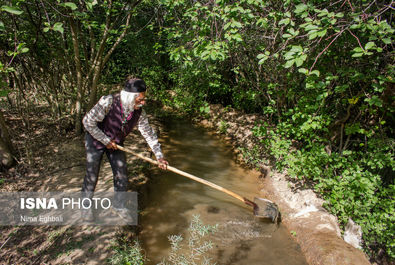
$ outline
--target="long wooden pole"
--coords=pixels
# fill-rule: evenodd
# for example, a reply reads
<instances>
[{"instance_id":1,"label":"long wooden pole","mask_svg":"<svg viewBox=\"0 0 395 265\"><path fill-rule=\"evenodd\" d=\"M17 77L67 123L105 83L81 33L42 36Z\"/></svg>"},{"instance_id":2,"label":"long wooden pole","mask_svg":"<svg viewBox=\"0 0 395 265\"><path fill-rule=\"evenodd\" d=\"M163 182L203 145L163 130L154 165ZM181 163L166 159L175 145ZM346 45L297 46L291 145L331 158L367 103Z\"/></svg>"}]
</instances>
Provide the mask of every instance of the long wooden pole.
<instances>
[{"instance_id":1,"label":"long wooden pole","mask_svg":"<svg viewBox=\"0 0 395 265\"><path fill-rule=\"evenodd\" d=\"M167 170L168 170L186 177L211 187L225 193L243 202L249 204L245 201L250 201L243 197L233 192L218 185L208 181L200 178L171 166L167 166ZM133 154L134 155L150 163L157 165L159 164L158 161L148 158L129 149L121 146L117 145L117 148L122 151ZM250 205L253 206L255 205Z\"/></svg>"}]
</instances>

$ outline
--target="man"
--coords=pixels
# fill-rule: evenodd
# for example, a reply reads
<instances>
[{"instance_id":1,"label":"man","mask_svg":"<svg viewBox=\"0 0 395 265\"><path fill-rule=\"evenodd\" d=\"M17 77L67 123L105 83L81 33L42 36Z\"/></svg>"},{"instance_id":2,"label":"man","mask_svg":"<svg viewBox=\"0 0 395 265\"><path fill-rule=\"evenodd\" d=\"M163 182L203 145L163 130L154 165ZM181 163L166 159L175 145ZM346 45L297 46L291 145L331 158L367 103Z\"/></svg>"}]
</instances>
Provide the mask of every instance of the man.
<instances>
[{"instance_id":1,"label":"man","mask_svg":"<svg viewBox=\"0 0 395 265\"><path fill-rule=\"evenodd\" d=\"M106 153L113 172L114 188L117 198L117 192L126 192L128 188L128 180L126 158L125 154L122 150L117 150L117 145L123 145L125 138L136 125L154 153L159 163L160 169L166 169L168 164L163 155L157 137L155 133L149 124L146 113L142 108L146 101L145 97L146 85L142 79L132 78L127 80L125 86L121 92L113 95L103 96L98 102L85 116L83 120L83 124L87 132L85 138L85 145L87 157L87 169L82 188L82 192L92 194L97 184L101 161L104 153ZM123 202L119 197L114 200L113 209L122 217L129 217L130 213L124 207ZM85 220L92 220L93 216L91 211L87 211L84 217Z\"/></svg>"}]
</instances>

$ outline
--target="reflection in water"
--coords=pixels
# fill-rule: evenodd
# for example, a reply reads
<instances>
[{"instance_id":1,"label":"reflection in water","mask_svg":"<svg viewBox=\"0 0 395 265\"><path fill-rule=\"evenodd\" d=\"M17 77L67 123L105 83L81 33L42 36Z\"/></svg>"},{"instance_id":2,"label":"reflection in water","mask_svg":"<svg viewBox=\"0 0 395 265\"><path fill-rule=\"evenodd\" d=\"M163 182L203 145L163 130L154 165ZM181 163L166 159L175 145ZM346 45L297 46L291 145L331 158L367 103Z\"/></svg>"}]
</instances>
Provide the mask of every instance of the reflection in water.
<instances>
[{"instance_id":1,"label":"reflection in water","mask_svg":"<svg viewBox=\"0 0 395 265\"><path fill-rule=\"evenodd\" d=\"M289 237L289 233L283 228L274 224L263 221L253 215L252 209L232 197L204 185L170 172L158 171L154 181L148 185L147 205L142 214L140 222L143 228L139 238L142 243L151 264L156 264L169 254L170 246L167 236L172 235L185 234L193 215L199 215L204 224L219 225L218 231L209 238L214 244L214 249L210 251L210 257L218 264L274 264L279 265L291 264L295 265L306 264L297 244ZM208 134L201 128L197 128L184 121L168 119L164 132L160 132L163 150L171 165L201 178L206 179L248 198L260 197L257 182L257 173L238 167L233 161L229 147Z\"/></svg>"}]
</instances>

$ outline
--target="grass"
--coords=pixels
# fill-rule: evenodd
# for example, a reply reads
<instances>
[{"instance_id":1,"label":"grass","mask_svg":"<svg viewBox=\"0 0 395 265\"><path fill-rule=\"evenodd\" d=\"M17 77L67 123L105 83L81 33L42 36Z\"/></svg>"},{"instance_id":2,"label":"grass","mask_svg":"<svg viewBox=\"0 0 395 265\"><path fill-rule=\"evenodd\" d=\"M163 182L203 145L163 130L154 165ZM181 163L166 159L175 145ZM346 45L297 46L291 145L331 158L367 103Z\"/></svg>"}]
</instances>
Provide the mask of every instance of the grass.
<instances>
[{"instance_id":1,"label":"grass","mask_svg":"<svg viewBox=\"0 0 395 265\"><path fill-rule=\"evenodd\" d=\"M125 265L129 264L138 265L142 265L146 262L146 258L140 245L138 241L130 242L128 241L127 237L122 237L117 240L112 242L112 248L116 253L107 261L111 264L117 264L115 265L123 264Z\"/></svg>"}]
</instances>

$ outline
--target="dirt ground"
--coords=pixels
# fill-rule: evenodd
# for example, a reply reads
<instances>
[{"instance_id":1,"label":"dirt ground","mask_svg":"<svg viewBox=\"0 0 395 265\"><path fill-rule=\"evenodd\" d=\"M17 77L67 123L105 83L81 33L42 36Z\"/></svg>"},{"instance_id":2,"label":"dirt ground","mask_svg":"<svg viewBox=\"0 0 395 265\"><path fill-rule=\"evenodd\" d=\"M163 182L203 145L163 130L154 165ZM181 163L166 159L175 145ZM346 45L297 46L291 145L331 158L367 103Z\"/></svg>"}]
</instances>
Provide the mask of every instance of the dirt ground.
<instances>
[{"instance_id":1,"label":"dirt ground","mask_svg":"<svg viewBox=\"0 0 395 265\"><path fill-rule=\"evenodd\" d=\"M4 113L14 146L18 153L18 163L16 167L6 172L1 172L2 183L0 187L0 191L80 191L85 173L85 153L83 135L77 136L72 132L69 119L54 121L48 117L45 107L27 115L29 119L24 122L16 112ZM1 226L0 244L0 264L105 264L114 252L112 246L120 238L126 238L132 242L138 226L26 226ZM132 190L138 190L140 185L147 181L146 172L149 166L127 154L131 186ZM96 191L113 191L112 171L106 157L104 156ZM150 154L143 137L136 130L128 139L133 141L133 148L139 151L146 151L146 155Z\"/></svg>"}]
</instances>

